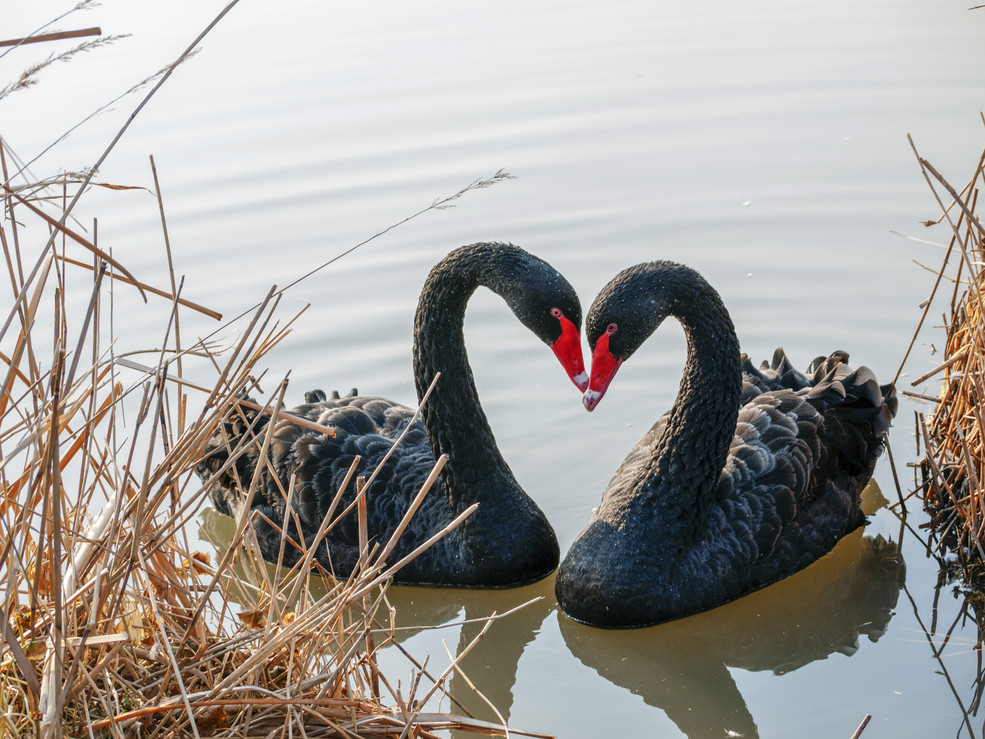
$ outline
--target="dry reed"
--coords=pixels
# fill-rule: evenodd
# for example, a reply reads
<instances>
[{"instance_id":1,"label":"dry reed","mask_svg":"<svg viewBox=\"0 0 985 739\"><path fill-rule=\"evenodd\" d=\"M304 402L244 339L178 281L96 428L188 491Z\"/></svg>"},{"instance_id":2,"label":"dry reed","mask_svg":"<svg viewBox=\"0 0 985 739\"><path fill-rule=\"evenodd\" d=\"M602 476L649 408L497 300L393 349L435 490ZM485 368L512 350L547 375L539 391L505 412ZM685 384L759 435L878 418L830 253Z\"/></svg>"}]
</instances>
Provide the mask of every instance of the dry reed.
<instances>
[{"instance_id":1,"label":"dry reed","mask_svg":"<svg viewBox=\"0 0 985 739\"><path fill-rule=\"evenodd\" d=\"M918 334L936 298L949 285L949 311L942 317L945 334L942 360L936 369L911 381L915 387L932 380L941 384L931 418L916 414L917 441L924 449L918 488L925 489L924 503L931 516L930 527L938 549L953 554L969 581L981 583L981 566L985 560L985 446L985 306L983 302L985 250L985 231L976 214L980 189L985 180L985 152L980 156L970 180L958 191L913 147L922 171L941 208L941 217L932 223L947 223L951 237L917 330Z\"/></svg>"},{"instance_id":2,"label":"dry reed","mask_svg":"<svg viewBox=\"0 0 985 739\"><path fill-rule=\"evenodd\" d=\"M192 545L188 532L208 494L191 472L212 432L238 411L243 392L259 393L259 363L291 330L275 316L281 291L274 288L255 307L236 319L241 338L220 352L213 336L183 344L180 319L191 311L219 320L218 313L184 297L171 257L163 202L158 194L170 280L168 290L140 282L80 227L69 226L69 215L103 161L138 112L169 75L173 65L162 74L92 169L57 181L21 182L24 166L10 172L11 152L0 138L2 176L0 238L12 302L0 328L0 562L4 612L0 624L0 736L191 736L426 737L451 728L486 735L505 735L506 727L431 708L467 649L436 677L408 655L412 682L403 688L379 670L377 650L390 645L401 651L385 591L393 573L408 561L387 562L395 540L372 549L364 536L363 559L351 578L339 582L306 557L293 569L271 567L261 561L248 512L241 513L217 563ZM159 349L144 352L141 361L120 353L112 312L136 297L170 302L169 317L160 328ZM401 222L450 205L465 193L510 177L501 171L434 202ZM265 404L267 412L278 414L287 380ZM207 368L208 380L185 375L184 370L194 362Z\"/></svg>"},{"instance_id":3,"label":"dry reed","mask_svg":"<svg viewBox=\"0 0 985 739\"><path fill-rule=\"evenodd\" d=\"M150 366L113 354L118 337L104 335L108 276L137 287L137 279L114 273L96 244L43 213L40 196L34 204L6 189L0 234L13 301L0 336L4 391L0 401L0 543L4 590L3 647L0 653L0 736L267 736L297 727L307 736L428 736L440 729L457 728L484 734L503 734L505 728L461 715L424 711L432 695L440 696L456 662L436 678L411 659L416 675L406 692L380 672L376 651L394 641L393 619L384 597L391 574L409 560L386 562L396 539L372 550L366 541L362 564L348 581L336 581L305 557L293 570L267 567L261 561L246 510L218 563L190 545L187 530L208 494L191 472L212 432L238 410L243 392L257 390L258 363L291 329L274 318L280 294L274 288L251 314L238 342L220 354L209 341L183 347L178 339L179 313L193 309L214 317L216 313L179 297L180 286L144 291L170 300L172 309ZM22 245L32 219L57 237L29 271ZM181 362L202 357L215 373L213 383L191 382L180 375ZM82 284L89 298L85 314L69 316L72 291ZM66 256L67 243L91 251L91 265ZM287 381L266 404L267 412L278 413ZM418 500L422 499L445 461L441 458Z\"/></svg>"}]
</instances>

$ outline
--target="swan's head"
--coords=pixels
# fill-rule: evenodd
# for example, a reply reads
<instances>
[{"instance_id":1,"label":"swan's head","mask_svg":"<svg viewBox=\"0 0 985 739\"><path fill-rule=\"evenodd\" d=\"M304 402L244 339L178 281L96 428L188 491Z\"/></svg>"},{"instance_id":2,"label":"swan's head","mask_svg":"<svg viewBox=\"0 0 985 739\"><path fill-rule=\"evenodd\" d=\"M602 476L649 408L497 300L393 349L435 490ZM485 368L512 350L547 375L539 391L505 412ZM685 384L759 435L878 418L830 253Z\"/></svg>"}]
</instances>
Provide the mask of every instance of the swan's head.
<instances>
[{"instance_id":1,"label":"swan's head","mask_svg":"<svg viewBox=\"0 0 985 739\"><path fill-rule=\"evenodd\" d=\"M523 256L514 260L505 260L501 263L502 273L491 287L502 296L521 322L550 347L567 374L578 389L584 392L588 386L589 377L584 365L580 330L582 318L581 304L574 289L566 279L548 263L515 247L511 247Z\"/></svg>"},{"instance_id":2,"label":"swan's head","mask_svg":"<svg viewBox=\"0 0 985 739\"><path fill-rule=\"evenodd\" d=\"M667 316L676 313L682 297L678 290L683 283L677 270L682 266L667 262L654 262L629 268L616 275L600 292L591 305L586 318L586 337L592 350L591 371L588 387L583 396L583 405L591 412L597 406L623 362L629 358L656 329Z\"/></svg>"},{"instance_id":3,"label":"swan's head","mask_svg":"<svg viewBox=\"0 0 985 739\"><path fill-rule=\"evenodd\" d=\"M528 307L530 322L521 318L551 349L569 377L578 389L583 392L587 389L589 380L583 358L580 328L581 322L581 306L574 291L563 277L558 274L558 279L568 288L557 291L549 290L542 294L528 294L525 299L530 302Z\"/></svg>"}]
</instances>

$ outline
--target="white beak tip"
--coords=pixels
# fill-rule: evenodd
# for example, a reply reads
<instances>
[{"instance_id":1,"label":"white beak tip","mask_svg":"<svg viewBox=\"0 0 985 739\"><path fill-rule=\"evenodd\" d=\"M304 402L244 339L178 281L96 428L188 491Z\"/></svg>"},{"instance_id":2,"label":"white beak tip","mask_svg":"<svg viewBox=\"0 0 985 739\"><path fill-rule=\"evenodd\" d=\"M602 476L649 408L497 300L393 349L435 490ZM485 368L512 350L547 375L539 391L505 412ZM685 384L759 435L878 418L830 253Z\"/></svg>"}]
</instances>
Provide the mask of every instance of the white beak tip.
<instances>
[{"instance_id":1,"label":"white beak tip","mask_svg":"<svg viewBox=\"0 0 985 739\"><path fill-rule=\"evenodd\" d=\"M589 376L586 370L574 376L572 379L575 385L583 392L587 390L589 383Z\"/></svg>"},{"instance_id":2,"label":"white beak tip","mask_svg":"<svg viewBox=\"0 0 985 739\"><path fill-rule=\"evenodd\" d=\"M585 391L583 398L583 404L588 411L593 411L601 398L603 393L589 389Z\"/></svg>"}]
</instances>

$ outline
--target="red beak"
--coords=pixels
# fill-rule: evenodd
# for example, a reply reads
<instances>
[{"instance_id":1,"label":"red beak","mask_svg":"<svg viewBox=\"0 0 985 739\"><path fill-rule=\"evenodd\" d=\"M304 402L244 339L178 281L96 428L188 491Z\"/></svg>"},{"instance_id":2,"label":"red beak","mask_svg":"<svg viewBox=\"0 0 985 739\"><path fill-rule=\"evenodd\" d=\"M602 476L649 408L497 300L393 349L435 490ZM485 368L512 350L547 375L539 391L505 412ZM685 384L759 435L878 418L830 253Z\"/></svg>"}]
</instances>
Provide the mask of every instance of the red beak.
<instances>
[{"instance_id":1,"label":"red beak","mask_svg":"<svg viewBox=\"0 0 985 739\"><path fill-rule=\"evenodd\" d=\"M608 347L610 333L603 333L597 341L592 358L591 375L588 387L584 394L583 403L587 411L592 411L597 406L622 363L622 360L616 359Z\"/></svg>"},{"instance_id":2,"label":"red beak","mask_svg":"<svg viewBox=\"0 0 985 739\"><path fill-rule=\"evenodd\" d=\"M562 331L560 336L550 347L573 383L583 392L588 386L588 375L585 370L581 347L581 341L578 327L571 321L562 315L559 319Z\"/></svg>"}]
</instances>

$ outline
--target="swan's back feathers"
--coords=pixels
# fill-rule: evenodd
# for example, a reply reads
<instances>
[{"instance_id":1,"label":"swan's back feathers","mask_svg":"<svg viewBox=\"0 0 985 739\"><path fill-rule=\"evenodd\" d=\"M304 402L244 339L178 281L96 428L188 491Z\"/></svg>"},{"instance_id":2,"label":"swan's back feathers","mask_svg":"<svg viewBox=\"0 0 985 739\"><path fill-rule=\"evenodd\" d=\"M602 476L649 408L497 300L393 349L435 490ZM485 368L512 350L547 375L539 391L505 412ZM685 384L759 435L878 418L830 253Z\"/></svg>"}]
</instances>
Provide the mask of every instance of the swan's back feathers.
<instances>
[{"instance_id":1,"label":"swan's back feathers","mask_svg":"<svg viewBox=\"0 0 985 739\"><path fill-rule=\"evenodd\" d=\"M241 491L247 491L257 465L259 447L252 445L238 456L234 464L223 470L231 456L239 451L240 442L254 437L262 439L270 415L260 413L245 405L238 405L231 419L223 423L207 442L202 458L196 465L195 470L204 483L212 483L209 493L213 504L218 511L226 515L235 516L241 505L243 498ZM254 402L252 398L246 397L247 401Z\"/></svg>"},{"instance_id":2,"label":"swan's back feathers","mask_svg":"<svg viewBox=\"0 0 985 739\"><path fill-rule=\"evenodd\" d=\"M741 358L743 383L740 405L744 406L761 393L785 390L795 391L827 417L829 414L840 423L852 425L872 436L883 437L888 430L897 410L895 388L891 385L879 385L872 370L864 366L854 369L849 364L849 355L843 351L836 351L826 357L820 356L813 360L805 375L793 369L782 348L777 348L770 362L764 362L758 370L744 353Z\"/></svg>"},{"instance_id":3,"label":"swan's back feathers","mask_svg":"<svg viewBox=\"0 0 985 739\"><path fill-rule=\"evenodd\" d=\"M757 369L746 354L742 354L740 359L741 365L743 387L742 404L759 393L783 389L787 389L797 391L809 386L811 381L802 373L793 367L782 348L777 348L771 360L763 362ZM819 358L813 361L818 362Z\"/></svg>"},{"instance_id":4,"label":"swan's back feathers","mask_svg":"<svg viewBox=\"0 0 985 739\"><path fill-rule=\"evenodd\" d=\"M735 533L735 541L741 541L750 562L772 554L782 531L792 523L809 501L808 489L812 469L820 455L819 429L822 423L821 415L800 396L789 390L762 392L741 408L728 459L719 480L717 498L729 522L743 522Z\"/></svg>"},{"instance_id":5,"label":"swan's back feathers","mask_svg":"<svg viewBox=\"0 0 985 739\"><path fill-rule=\"evenodd\" d=\"M280 484L286 488L293 470L295 477L294 505L303 523L316 529L326 515L356 456L361 458L357 475L369 475L378 465L413 418L413 411L405 406L377 397L347 397L300 406L291 413L336 429L335 437L321 435L287 420L280 420L275 428L271 457ZM423 425L418 418L408 432L397 451L387 462L367 492L370 525L374 535L396 526L402 513L393 509L408 506L419 486L435 461ZM332 532L333 539L354 546L358 543L358 523L355 515L346 515ZM342 511L355 498L356 476L353 476L335 511ZM268 501L272 506L283 505L282 499Z\"/></svg>"},{"instance_id":6,"label":"swan's back feathers","mask_svg":"<svg viewBox=\"0 0 985 739\"><path fill-rule=\"evenodd\" d=\"M293 542L284 549L284 562L292 565L301 555L301 550L312 542L323 520L333 506L336 517L355 499L358 476L369 477L412 421L406 436L366 491L368 533L371 542L385 544L419 490L435 462L424 426L408 407L381 398L334 394L329 398L321 391L307 392L305 404L289 410L290 414L337 430L334 438L283 418L277 419L265 464L259 464L259 453L269 416L246 410L243 417L226 425L211 439L209 452L196 469L207 482L225 462L231 450L255 437L256 442L234 467L239 479L227 472L209 490L217 510L234 516L244 502L241 490L247 490L254 474L260 475L254 506L270 521L257 520L256 529L263 552L279 552L283 521ZM339 575L350 573L358 558L359 532L358 517L354 509L339 518L317 550L317 560ZM454 517L443 493L443 480L438 479L394 551L397 558L425 538L426 532L440 529ZM357 471L337 501L337 494L356 456L361 458ZM285 516L289 490L293 512ZM432 556L438 556L443 548L439 545Z\"/></svg>"},{"instance_id":7,"label":"swan's back feathers","mask_svg":"<svg viewBox=\"0 0 985 739\"><path fill-rule=\"evenodd\" d=\"M816 551L803 540L812 536L832 543L864 522L858 496L882 450L883 438L896 411L896 394L891 386L880 386L869 368L850 368L847 354L841 351L814 360L805 375L792 368L782 349L778 349L770 362L756 369L744 354L742 360L743 388L736 430L716 493L731 520L745 520L757 559L769 557L782 560L777 551L786 550L792 562L798 560L792 553L799 549L783 539L797 538L801 550Z\"/></svg>"}]
</instances>

